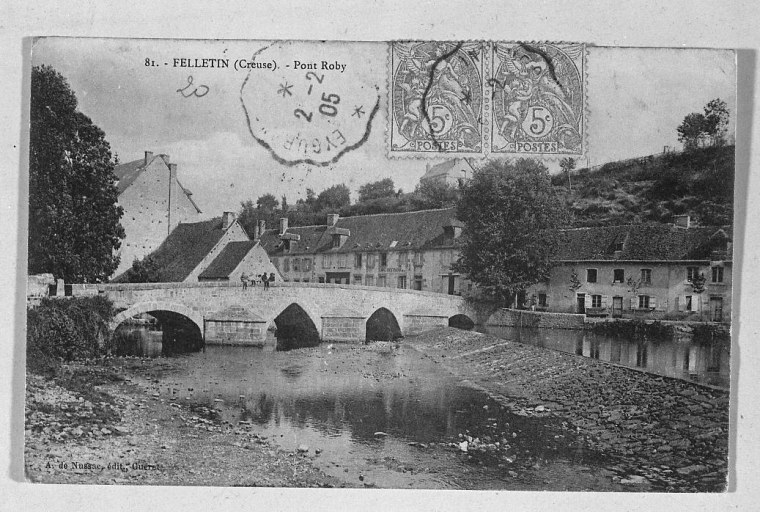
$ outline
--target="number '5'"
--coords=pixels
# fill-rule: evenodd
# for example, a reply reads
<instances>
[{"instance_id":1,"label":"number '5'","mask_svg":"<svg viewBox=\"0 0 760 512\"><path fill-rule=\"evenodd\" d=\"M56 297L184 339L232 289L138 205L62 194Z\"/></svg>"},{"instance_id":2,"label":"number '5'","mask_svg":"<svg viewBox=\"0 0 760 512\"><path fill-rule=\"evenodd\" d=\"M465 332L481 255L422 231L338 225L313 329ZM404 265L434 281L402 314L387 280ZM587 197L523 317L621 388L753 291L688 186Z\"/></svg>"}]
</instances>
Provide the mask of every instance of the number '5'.
<instances>
[{"instance_id":1,"label":"number '5'","mask_svg":"<svg viewBox=\"0 0 760 512\"><path fill-rule=\"evenodd\" d=\"M337 108L334 106L340 103L340 96L331 92L328 96L323 92L321 98L324 103L319 106L319 112L324 115L328 116L333 117L337 115Z\"/></svg>"}]
</instances>

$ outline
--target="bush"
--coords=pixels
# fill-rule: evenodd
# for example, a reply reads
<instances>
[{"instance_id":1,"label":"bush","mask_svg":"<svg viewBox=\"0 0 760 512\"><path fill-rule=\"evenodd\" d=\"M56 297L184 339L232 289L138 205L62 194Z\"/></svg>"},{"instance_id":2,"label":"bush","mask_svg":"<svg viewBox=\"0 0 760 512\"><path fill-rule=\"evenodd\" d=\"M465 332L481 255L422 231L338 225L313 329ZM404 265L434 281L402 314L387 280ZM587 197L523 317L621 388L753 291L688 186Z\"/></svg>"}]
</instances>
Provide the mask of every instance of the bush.
<instances>
[{"instance_id":1,"label":"bush","mask_svg":"<svg viewBox=\"0 0 760 512\"><path fill-rule=\"evenodd\" d=\"M27 365L30 370L45 374L51 373L59 360L69 361L82 358L92 358L100 355L108 340L108 324L114 314L112 302L104 297L90 297L63 299L44 298L37 308L27 310Z\"/></svg>"}]
</instances>

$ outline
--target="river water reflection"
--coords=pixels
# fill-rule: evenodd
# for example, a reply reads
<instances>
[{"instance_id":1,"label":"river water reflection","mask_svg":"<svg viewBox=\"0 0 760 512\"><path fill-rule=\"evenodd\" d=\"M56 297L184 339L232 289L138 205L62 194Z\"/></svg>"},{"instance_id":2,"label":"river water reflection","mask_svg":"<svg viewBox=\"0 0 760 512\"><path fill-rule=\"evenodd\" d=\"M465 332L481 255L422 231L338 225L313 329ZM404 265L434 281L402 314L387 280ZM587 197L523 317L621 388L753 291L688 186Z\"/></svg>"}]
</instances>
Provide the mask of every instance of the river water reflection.
<instances>
[{"instance_id":1,"label":"river water reflection","mask_svg":"<svg viewBox=\"0 0 760 512\"><path fill-rule=\"evenodd\" d=\"M728 388L730 379L730 344L726 342L695 342L688 338L657 339L644 341L629 340L598 334L586 330L520 328L497 326L486 326L478 330L502 338L554 350L570 353L642 370L660 375L678 378Z\"/></svg>"},{"instance_id":2,"label":"river water reflection","mask_svg":"<svg viewBox=\"0 0 760 512\"><path fill-rule=\"evenodd\" d=\"M371 346L329 345L283 352L274 351L274 340L263 347L208 346L205 352L182 356L186 370L164 376L156 386L162 396L215 408L222 419L234 425L250 422L257 431L290 452L305 444L312 455L317 447L321 452L313 461L320 469L340 479L391 488L459 488L504 489L551 488L532 468L538 461L560 477L555 483L560 488L604 488L597 471L577 472L578 465L596 465L595 454L577 449L564 435L555 437L560 428L546 419L509 414L481 392L463 384L408 346L378 351ZM469 431L474 435L490 434L495 440L508 438L517 462L508 468L473 452L466 454L436 443L450 443ZM518 471L519 478L508 473Z\"/></svg>"}]
</instances>

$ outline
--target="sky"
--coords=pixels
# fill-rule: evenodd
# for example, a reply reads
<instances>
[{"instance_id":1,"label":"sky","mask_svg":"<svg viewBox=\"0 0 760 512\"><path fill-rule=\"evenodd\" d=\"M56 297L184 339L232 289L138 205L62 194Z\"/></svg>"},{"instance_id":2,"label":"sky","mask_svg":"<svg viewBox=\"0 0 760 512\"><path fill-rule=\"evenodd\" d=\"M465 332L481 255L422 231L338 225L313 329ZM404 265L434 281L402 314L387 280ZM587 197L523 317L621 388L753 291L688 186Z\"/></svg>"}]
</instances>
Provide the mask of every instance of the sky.
<instances>
[{"instance_id":1,"label":"sky","mask_svg":"<svg viewBox=\"0 0 760 512\"><path fill-rule=\"evenodd\" d=\"M32 65L50 64L68 80L79 101L79 109L106 133L106 138L122 163L142 158L145 150L168 155L178 166L178 177L207 217L217 216L223 211L238 210L241 202L268 193L286 197L290 205L306 195L306 187L318 191L343 182L351 188L353 201L361 184L389 177L404 191L412 191L428 166L444 160L387 157L387 116L388 44L375 42L334 44L329 50L294 50L287 57L314 60L325 51L330 62L338 60L347 64L344 73L334 75L333 83L349 108L379 95L380 105L366 142L329 165L284 165L273 158L271 153L252 137L241 101L241 88L248 74L247 70L174 67L174 59L212 58L249 59L268 44L260 41L208 41L141 39L43 38L33 44ZM709 100L719 97L728 103L734 129L736 90L735 54L729 50L589 47L587 54L587 157L579 160L579 167L661 152L664 146L680 147L675 130L687 113L700 111ZM253 123L257 108L271 115L279 100L276 73L253 69L243 95ZM294 126L289 111L283 116L268 116L267 122ZM553 173L559 171L556 158L544 161ZM362 135L355 128L349 137ZM146 67L146 59L159 64ZM266 136L279 136L273 128ZM359 92L358 83L368 86Z\"/></svg>"}]
</instances>

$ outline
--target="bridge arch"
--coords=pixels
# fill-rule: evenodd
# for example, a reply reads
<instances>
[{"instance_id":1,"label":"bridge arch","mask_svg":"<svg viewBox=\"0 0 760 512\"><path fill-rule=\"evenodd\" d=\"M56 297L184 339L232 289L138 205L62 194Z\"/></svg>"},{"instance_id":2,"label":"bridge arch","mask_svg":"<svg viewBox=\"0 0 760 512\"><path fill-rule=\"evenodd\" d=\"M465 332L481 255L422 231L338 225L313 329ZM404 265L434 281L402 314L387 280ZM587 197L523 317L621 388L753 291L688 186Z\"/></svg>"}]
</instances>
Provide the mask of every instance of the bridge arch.
<instances>
[{"instance_id":1,"label":"bridge arch","mask_svg":"<svg viewBox=\"0 0 760 512\"><path fill-rule=\"evenodd\" d=\"M136 315L153 311L166 311L176 313L189 319L199 330L202 334L204 331L204 326L203 315L199 312L185 305L172 302L154 301L149 302L141 302L133 305L116 315L109 324L110 331L114 332L123 321Z\"/></svg>"},{"instance_id":2,"label":"bridge arch","mask_svg":"<svg viewBox=\"0 0 760 512\"><path fill-rule=\"evenodd\" d=\"M366 341L392 341L402 337L402 332L396 315L389 309L385 307L380 307L374 311L366 321Z\"/></svg>"},{"instance_id":3,"label":"bridge arch","mask_svg":"<svg viewBox=\"0 0 760 512\"><path fill-rule=\"evenodd\" d=\"M475 322L468 316L462 313L451 316L448 320L448 326L464 330L472 330L475 326Z\"/></svg>"},{"instance_id":4,"label":"bridge arch","mask_svg":"<svg viewBox=\"0 0 760 512\"><path fill-rule=\"evenodd\" d=\"M293 302L286 307L273 319L276 327L277 350L288 350L318 345L320 342L320 331L313 319L308 313L300 304Z\"/></svg>"}]
</instances>

